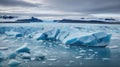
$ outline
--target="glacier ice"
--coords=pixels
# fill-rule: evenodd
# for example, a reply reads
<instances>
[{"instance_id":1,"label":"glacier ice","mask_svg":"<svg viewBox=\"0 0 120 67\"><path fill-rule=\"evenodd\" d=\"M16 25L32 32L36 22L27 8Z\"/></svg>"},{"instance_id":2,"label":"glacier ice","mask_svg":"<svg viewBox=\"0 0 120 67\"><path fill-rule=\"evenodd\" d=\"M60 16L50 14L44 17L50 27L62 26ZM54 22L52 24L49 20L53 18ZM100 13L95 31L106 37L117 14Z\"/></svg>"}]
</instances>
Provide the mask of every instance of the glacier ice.
<instances>
[{"instance_id":1,"label":"glacier ice","mask_svg":"<svg viewBox=\"0 0 120 67\"><path fill-rule=\"evenodd\" d=\"M18 32L12 31L8 31L10 32L6 32L4 33L8 36L20 37L22 37L22 34Z\"/></svg>"},{"instance_id":2,"label":"glacier ice","mask_svg":"<svg viewBox=\"0 0 120 67\"><path fill-rule=\"evenodd\" d=\"M102 46L100 47L105 46L107 46L109 44L111 36L111 34L108 34L104 32L98 32L96 33L90 34L86 34L82 33L84 34L78 33L76 33L69 36L64 40L63 41L64 44L69 45L75 45L80 46L78 45L91 46Z\"/></svg>"},{"instance_id":3,"label":"glacier ice","mask_svg":"<svg viewBox=\"0 0 120 67\"><path fill-rule=\"evenodd\" d=\"M55 28L50 30L44 33L48 35L47 39L48 37L48 40L55 40L58 35L60 32L60 30Z\"/></svg>"},{"instance_id":4,"label":"glacier ice","mask_svg":"<svg viewBox=\"0 0 120 67\"><path fill-rule=\"evenodd\" d=\"M38 33L34 35L33 38L33 39L38 40L47 40L47 34L43 33Z\"/></svg>"},{"instance_id":5,"label":"glacier ice","mask_svg":"<svg viewBox=\"0 0 120 67\"><path fill-rule=\"evenodd\" d=\"M21 62L14 59L13 59L9 61L8 64L10 67L14 67L18 66Z\"/></svg>"},{"instance_id":6,"label":"glacier ice","mask_svg":"<svg viewBox=\"0 0 120 67\"><path fill-rule=\"evenodd\" d=\"M60 31L59 29L49 29L51 30L47 30L41 33L39 33L35 35L34 35L33 39L40 40L52 40L52 41L56 40L56 38L58 35Z\"/></svg>"},{"instance_id":7,"label":"glacier ice","mask_svg":"<svg viewBox=\"0 0 120 67\"><path fill-rule=\"evenodd\" d=\"M60 31L60 32L56 38L56 39L61 41L64 40L68 35L69 37L69 32L65 31Z\"/></svg>"},{"instance_id":8,"label":"glacier ice","mask_svg":"<svg viewBox=\"0 0 120 67\"><path fill-rule=\"evenodd\" d=\"M17 49L16 50L17 53L30 53L30 49L28 48L26 44L22 46Z\"/></svg>"},{"instance_id":9,"label":"glacier ice","mask_svg":"<svg viewBox=\"0 0 120 67\"><path fill-rule=\"evenodd\" d=\"M96 39L98 44L95 46L105 46L109 44L110 42L111 36L113 35L109 34L108 34L104 32L97 32L99 33L94 33L93 35Z\"/></svg>"}]
</instances>

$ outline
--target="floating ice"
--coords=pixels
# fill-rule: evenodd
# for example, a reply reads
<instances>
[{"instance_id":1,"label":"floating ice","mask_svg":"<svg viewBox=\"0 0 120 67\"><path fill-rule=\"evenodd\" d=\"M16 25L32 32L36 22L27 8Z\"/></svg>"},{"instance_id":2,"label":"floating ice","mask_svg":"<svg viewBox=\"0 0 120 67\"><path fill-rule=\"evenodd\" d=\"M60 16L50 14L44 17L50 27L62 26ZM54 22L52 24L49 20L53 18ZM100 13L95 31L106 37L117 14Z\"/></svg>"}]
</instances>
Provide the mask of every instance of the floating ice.
<instances>
[{"instance_id":1,"label":"floating ice","mask_svg":"<svg viewBox=\"0 0 120 67\"><path fill-rule=\"evenodd\" d=\"M15 59L16 57L16 53L14 52L10 54L9 54L8 58L11 59Z\"/></svg>"},{"instance_id":2,"label":"floating ice","mask_svg":"<svg viewBox=\"0 0 120 67\"><path fill-rule=\"evenodd\" d=\"M0 50L8 50L8 47L0 47Z\"/></svg>"},{"instance_id":3,"label":"floating ice","mask_svg":"<svg viewBox=\"0 0 120 67\"><path fill-rule=\"evenodd\" d=\"M3 60L3 55L1 51L0 53L0 62L4 61Z\"/></svg>"},{"instance_id":4,"label":"floating ice","mask_svg":"<svg viewBox=\"0 0 120 67\"><path fill-rule=\"evenodd\" d=\"M17 49L16 50L17 53L30 53L30 49L28 48L26 44L22 46Z\"/></svg>"},{"instance_id":5,"label":"floating ice","mask_svg":"<svg viewBox=\"0 0 120 67\"><path fill-rule=\"evenodd\" d=\"M31 59L39 61L44 60L47 58L39 51L37 51L32 55L35 56Z\"/></svg>"},{"instance_id":6,"label":"floating ice","mask_svg":"<svg viewBox=\"0 0 120 67\"><path fill-rule=\"evenodd\" d=\"M107 46L109 44L111 36L111 34L108 34L104 32L97 32L99 33L87 34L76 33L69 36L64 40L63 41L64 44L69 45L75 45L80 46L78 45L91 46L102 46L100 47L105 46Z\"/></svg>"},{"instance_id":7,"label":"floating ice","mask_svg":"<svg viewBox=\"0 0 120 67\"><path fill-rule=\"evenodd\" d=\"M15 67L19 65L21 63L18 61L13 59L9 61L8 65L11 67Z\"/></svg>"},{"instance_id":8,"label":"floating ice","mask_svg":"<svg viewBox=\"0 0 120 67\"><path fill-rule=\"evenodd\" d=\"M12 31L8 31L10 32L6 32L4 33L8 36L20 37L22 37L22 34L18 32Z\"/></svg>"},{"instance_id":9,"label":"floating ice","mask_svg":"<svg viewBox=\"0 0 120 67\"><path fill-rule=\"evenodd\" d=\"M31 59L31 55L28 53L21 53L20 56L22 59Z\"/></svg>"}]
</instances>

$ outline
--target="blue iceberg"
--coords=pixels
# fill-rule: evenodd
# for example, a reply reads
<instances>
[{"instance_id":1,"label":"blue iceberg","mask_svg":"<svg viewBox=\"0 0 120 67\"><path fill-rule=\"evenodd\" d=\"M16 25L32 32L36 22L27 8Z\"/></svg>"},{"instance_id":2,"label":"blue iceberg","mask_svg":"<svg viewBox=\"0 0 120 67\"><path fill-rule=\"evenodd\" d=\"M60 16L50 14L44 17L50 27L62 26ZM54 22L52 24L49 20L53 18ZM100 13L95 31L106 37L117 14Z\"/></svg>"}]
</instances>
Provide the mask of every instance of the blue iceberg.
<instances>
[{"instance_id":1,"label":"blue iceberg","mask_svg":"<svg viewBox=\"0 0 120 67\"><path fill-rule=\"evenodd\" d=\"M16 50L17 53L30 53L30 49L26 46L28 45L24 45L22 46L17 49Z\"/></svg>"},{"instance_id":2,"label":"blue iceberg","mask_svg":"<svg viewBox=\"0 0 120 67\"><path fill-rule=\"evenodd\" d=\"M81 45L86 46L94 46L103 47L109 45L111 36L111 34L108 34L104 32L96 32L98 33L86 34L82 33L81 35L81 33L73 34L69 36L65 39L63 41L64 44L72 46L76 45L79 46Z\"/></svg>"},{"instance_id":3,"label":"blue iceberg","mask_svg":"<svg viewBox=\"0 0 120 67\"><path fill-rule=\"evenodd\" d=\"M15 67L19 65L20 64L22 63L16 60L13 59L9 61L8 65L11 67Z\"/></svg>"}]
</instances>

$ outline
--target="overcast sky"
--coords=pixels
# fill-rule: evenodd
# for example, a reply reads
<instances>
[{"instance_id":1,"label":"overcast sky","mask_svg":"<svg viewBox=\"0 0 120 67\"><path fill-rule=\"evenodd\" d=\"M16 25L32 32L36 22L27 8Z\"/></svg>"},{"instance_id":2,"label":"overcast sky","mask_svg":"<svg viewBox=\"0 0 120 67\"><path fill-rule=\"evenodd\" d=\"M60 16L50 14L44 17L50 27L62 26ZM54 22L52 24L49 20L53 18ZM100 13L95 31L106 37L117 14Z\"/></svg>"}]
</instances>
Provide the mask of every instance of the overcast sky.
<instances>
[{"instance_id":1,"label":"overcast sky","mask_svg":"<svg viewBox=\"0 0 120 67\"><path fill-rule=\"evenodd\" d=\"M120 18L120 0L0 0L0 15L5 15L3 14L10 15L19 15L24 16L22 15L29 16L37 16L50 18L57 17L55 18L60 17L75 17L73 18L78 17L95 17L93 16L98 17L116 17Z\"/></svg>"}]
</instances>

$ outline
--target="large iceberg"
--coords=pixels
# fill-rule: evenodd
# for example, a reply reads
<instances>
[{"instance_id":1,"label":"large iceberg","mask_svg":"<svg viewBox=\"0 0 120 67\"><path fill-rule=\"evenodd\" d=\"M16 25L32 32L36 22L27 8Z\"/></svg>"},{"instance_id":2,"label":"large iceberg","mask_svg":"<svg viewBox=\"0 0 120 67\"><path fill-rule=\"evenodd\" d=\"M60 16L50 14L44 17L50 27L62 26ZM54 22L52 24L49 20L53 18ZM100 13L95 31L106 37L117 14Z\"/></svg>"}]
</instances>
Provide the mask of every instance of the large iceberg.
<instances>
[{"instance_id":1,"label":"large iceberg","mask_svg":"<svg viewBox=\"0 0 120 67\"><path fill-rule=\"evenodd\" d=\"M108 45L110 41L111 35L112 34L108 34L104 32L100 32L87 34L82 33L78 32L80 33L76 33L69 36L62 41L64 44L72 46L73 45L77 45L77 46L81 45L88 46L96 46L103 47Z\"/></svg>"}]
</instances>

